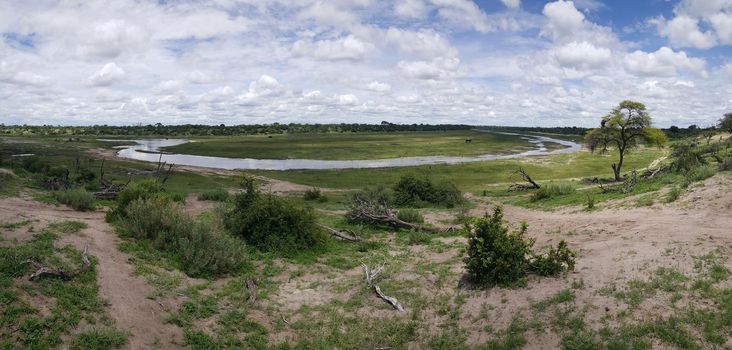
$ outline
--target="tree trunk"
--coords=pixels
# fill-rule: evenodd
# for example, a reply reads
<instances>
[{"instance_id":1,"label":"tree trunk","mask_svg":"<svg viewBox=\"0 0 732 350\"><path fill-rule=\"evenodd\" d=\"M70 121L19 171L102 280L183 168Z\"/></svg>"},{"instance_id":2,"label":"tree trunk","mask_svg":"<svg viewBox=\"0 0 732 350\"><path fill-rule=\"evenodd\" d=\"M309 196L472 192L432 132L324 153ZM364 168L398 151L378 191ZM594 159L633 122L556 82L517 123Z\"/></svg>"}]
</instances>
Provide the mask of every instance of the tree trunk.
<instances>
[{"instance_id":1,"label":"tree trunk","mask_svg":"<svg viewBox=\"0 0 732 350\"><path fill-rule=\"evenodd\" d=\"M620 147L619 151L620 157L619 155L619 160L617 164L612 164L612 169L613 167L615 181L620 181L622 180L620 175L621 173L621 168L623 163L624 157L624 153L625 149Z\"/></svg>"}]
</instances>

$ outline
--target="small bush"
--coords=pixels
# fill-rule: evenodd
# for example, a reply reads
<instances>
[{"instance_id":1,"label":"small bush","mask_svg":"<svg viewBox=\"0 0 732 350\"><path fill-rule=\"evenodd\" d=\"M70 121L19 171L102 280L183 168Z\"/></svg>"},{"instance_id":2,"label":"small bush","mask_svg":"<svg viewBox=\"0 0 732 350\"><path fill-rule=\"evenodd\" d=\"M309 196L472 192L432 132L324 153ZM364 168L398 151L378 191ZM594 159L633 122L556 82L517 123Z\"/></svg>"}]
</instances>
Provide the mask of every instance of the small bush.
<instances>
[{"instance_id":1,"label":"small bush","mask_svg":"<svg viewBox=\"0 0 732 350\"><path fill-rule=\"evenodd\" d=\"M468 232L468 248L465 260L467 271L472 280L478 284L483 285L515 286L524 284L527 273L535 273L542 276L555 276L565 271L572 270L575 264L576 253L569 249L565 241L561 241L556 248L550 247L546 253L533 253L531 249L535 241L530 238L524 238L527 228L526 223L522 225L520 230L511 232L504 223L502 208L497 207L492 215L477 219L465 226Z\"/></svg>"},{"instance_id":2,"label":"small bush","mask_svg":"<svg viewBox=\"0 0 732 350\"><path fill-rule=\"evenodd\" d=\"M588 194L587 196L586 207L587 210L591 210L595 208L595 198L592 196Z\"/></svg>"},{"instance_id":3,"label":"small bush","mask_svg":"<svg viewBox=\"0 0 732 350\"><path fill-rule=\"evenodd\" d=\"M221 188L210 190L199 193L197 197L198 200L207 201L217 201L221 202L225 201L229 198L229 194L226 190Z\"/></svg>"},{"instance_id":4,"label":"small bush","mask_svg":"<svg viewBox=\"0 0 732 350\"><path fill-rule=\"evenodd\" d=\"M52 192L54 197L59 202L67 205L78 211L87 211L95 209L95 200L94 195L82 188L75 188L73 189Z\"/></svg>"},{"instance_id":5,"label":"small bush","mask_svg":"<svg viewBox=\"0 0 732 350\"><path fill-rule=\"evenodd\" d=\"M716 174L717 170L715 167L708 165L696 167L689 171L685 174L685 178L691 183L701 181L713 176Z\"/></svg>"},{"instance_id":6,"label":"small bush","mask_svg":"<svg viewBox=\"0 0 732 350\"><path fill-rule=\"evenodd\" d=\"M124 190L120 191L115 201L117 206L114 209L107 212L106 217L109 222L125 217L127 206L132 202L139 199L145 199L156 198L163 202L169 202L173 199L165 190L161 184L153 179L145 179L145 180L133 182L126 186Z\"/></svg>"},{"instance_id":7,"label":"small bush","mask_svg":"<svg viewBox=\"0 0 732 350\"><path fill-rule=\"evenodd\" d=\"M307 201L318 201L323 202L327 201L327 196L323 195L320 189L316 187L306 190L303 194L303 199Z\"/></svg>"},{"instance_id":8,"label":"small bush","mask_svg":"<svg viewBox=\"0 0 732 350\"><path fill-rule=\"evenodd\" d=\"M559 196L564 195L570 194L575 192L575 187L570 184L562 183L558 184L550 183L543 186L534 193L531 198L531 201L537 201L551 198Z\"/></svg>"},{"instance_id":9,"label":"small bush","mask_svg":"<svg viewBox=\"0 0 732 350\"><path fill-rule=\"evenodd\" d=\"M665 200L666 203L670 203L676 201L680 196L682 192L682 188L678 186L673 186L666 195Z\"/></svg>"},{"instance_id":10,"label":"small bush","mask_svg":"<svg viewBox=\"0 0 732 350\"><path fill-rule=\"evenodd\" d=\"M445 181L435 184L429 179L425 177L418 177L412 174L408 174L401 177L394 187L394 203L398 205L405 206L421 207L428 203L430 204L442 206L450 208L462 203L465 201L461 192L453 182Z\"/></svg>"},{"instance_id":11,"label":"small bush","mask_svg":"<svg viewBox=\"0 0 732 350\"><path fill-rule=\"evenodd\" d=\"M732 171L732 157L726 157L719 165L719 170L722 171Z\"/></svg>"},{"instance_id":12,"label":"small bush","mask_svg":"<svg viewBox=\"0 0 732 350\"><path fill-rule=\"evenodd\" d=\"M218 228L216 224L194 220L180 208L178 204L159 198L150 198L133 200L127 207L124 219L119 220L127 233L135 238L149 240L158 249L172 254L180 264L183 271L192 277L205 276L217 276L235 271L246 264L244 245L240 241Z\"/></svg>"},{"instance_id":13,"label":"small bush","mask_svg":"<svg viewBox=\"0 0 732 350\"><path fill-rule=\"evenodd\" d=\"M405 208L398 211L397 216L398 219L404 221L411 223L424 223L424 219L418 210L413 209L409 208Z\"/></svg>"},{"instance_id":14,"label":"small bush","mask_svg":"<svg viewBox=\"0 0 732 350\"><path fill-rule=\"evenodd\" d=\"M558 243L557 248L550 246L547 252L542 254L532 254L532 256L529 263L530 271L542 276L555 276L560 274L564 271L573 270L575 265L576 253L570 250L567 246L566 242L563 240Z\"/></svg>"},{"instance_id":15,"label":"small bush","mask_svg":"<svg viewBox=\"0 0 732 350\"><path fill-rule=\"evenodd\" d=\"M531 253L530 249L534 243L534 239L526 239L524 236L528 226L523 225L519 231L509 232L508 227L504 225L502 208L497 207L492 216L486 216L466 225L468 233L468 245L467 256L465 260L467 271L474 282L484 285L493 285L510 286L523 283L528 270L528 263L527 258Z\"/></svg>"},{"instance_id":16,"label":"small bush","mask_svg":"<svg viewBox=\"0 0 732 350\"><path fill-rule=\"evenodd\" d=\"M247 243L264 250L281 252L286 255L302 250L310 249L324 242L326 237L322 229L318 224L314 211L308 207L299 207L290 200L272 195L260 193L252 181L244 181L245 190L234 197L234 205L227 213L224 220L226 228L235 235L244 239Z\"/></svg>"}]
</instances>

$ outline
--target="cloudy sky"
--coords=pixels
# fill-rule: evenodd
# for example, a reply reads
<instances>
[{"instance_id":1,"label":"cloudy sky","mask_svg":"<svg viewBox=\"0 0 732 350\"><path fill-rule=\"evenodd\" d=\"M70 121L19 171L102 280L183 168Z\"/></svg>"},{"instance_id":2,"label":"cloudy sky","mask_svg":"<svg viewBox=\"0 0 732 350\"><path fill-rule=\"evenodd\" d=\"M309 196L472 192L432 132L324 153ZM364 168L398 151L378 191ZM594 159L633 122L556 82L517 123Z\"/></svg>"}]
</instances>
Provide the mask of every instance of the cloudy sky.
<instances>
[{"instance_id":1,"label":"cloudy sky","mask_svg":"<svg viewBox=\"0 0 732 350\"><path fill-rule=\"evenodd\" d=\"M488 125L592 126L620 100L633 99L647 104L658 126L712 125L723 113L732 111L732 0L585 0L552 2L528 0L328 0L232 0L188 1L184 0L46 1L0 0L0 124L109 124L166 123L241 124L283 122L333 123L338 122L461 123Z\"/></svg>"}]
</instances>

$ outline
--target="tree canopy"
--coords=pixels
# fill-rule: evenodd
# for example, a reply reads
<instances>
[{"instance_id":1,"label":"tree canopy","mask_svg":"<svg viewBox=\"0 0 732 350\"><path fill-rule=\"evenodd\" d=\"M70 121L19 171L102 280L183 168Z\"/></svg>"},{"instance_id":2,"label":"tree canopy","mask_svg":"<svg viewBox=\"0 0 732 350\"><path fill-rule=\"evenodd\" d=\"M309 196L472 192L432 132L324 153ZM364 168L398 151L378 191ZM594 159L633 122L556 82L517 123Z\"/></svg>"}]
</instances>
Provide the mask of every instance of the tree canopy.
<instances>
[{"instance_id":1,"label":"tree canopy","mask_svg":"<svg viewBox=\"0 0 732 350\"><path fill-rule=\"evenodd\" d=\"M732 112L725 114L721 120L720 118L719 127L719 128L725 131L732 133Z\"/></svg>"},{"instance_id":2,"label":"tree canopy","mask_svg":"<svg viewBox=\"0 0 732 350\"><path fill-rule=\"evenodd\" d=\"M667 140L666 134L659 129L652 127L652 122L645 105L639 102L626 100L622 102L607 115L602 118L600 128L590 130L586 135L586 140L590 150L594 152L598 150L602 153L607 152L609 147L614 147L619 153L618 162L612 164L615 181L621 180L621 169L626 152L632 148L644 142L661 147Z\"/></svg>"}]
</instances>

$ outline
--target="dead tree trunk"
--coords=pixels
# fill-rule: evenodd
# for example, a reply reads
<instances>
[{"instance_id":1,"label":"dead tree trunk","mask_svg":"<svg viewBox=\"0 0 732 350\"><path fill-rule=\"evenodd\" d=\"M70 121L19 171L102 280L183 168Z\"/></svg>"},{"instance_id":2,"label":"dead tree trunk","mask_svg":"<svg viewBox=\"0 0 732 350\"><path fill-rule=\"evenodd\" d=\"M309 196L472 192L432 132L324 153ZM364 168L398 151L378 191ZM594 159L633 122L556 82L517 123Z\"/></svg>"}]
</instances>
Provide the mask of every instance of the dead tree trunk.
<instances>
[{"instance_id":1,"label":"dead tree trunk","mask_svg":"<svg viewBox=\"0 0 732 350\"><path fill-rule=\"evenodd\" d=\"M523 191L531 189L539 189L541 186L533 180L530 176L524 169L520 167L515 173L518 174L523 181L528 182L528 184L514 184L509 187L509 191Z\"/></svg>"},{"instance_id":2,"label":"dead tree trunk","mask_svg":"<svg viewBox=\"0 0 732 350\"><path fill-rule=\"evenodd\" d=\"M363 241L363 239L352 232L348 231L339 231L333 228L327 227L329 226L319 225L322 227L331 235L339 239L351 242L359 242Z\"/></svg>"},{"instance_id":3,"label":"dead tree trunk","mask_svg":"<svg viewBox=\"0 0 732 350\"><path fill-rule=\"evenodd\" d=\"M69 279L75 276L88 270L90 266L90 262L88 258L88 245L85 245L81 258L82 262L80 269L70 272L66 272L61 269L54 267L48 267L44 266L37 262L32 260L27 260L26 263L31 263L37 270L29 276L29 280L34 281L40 278L48 276L53 277L59 277L65 279Z\"/></svg>"},{"instance_id":4,"label":"dead tree trunk","mask_svg":"<svg viewBox=\"0 0 732 350\"><path fill-rule=\"evenodd\" d=\"M404 311L404 309L400 302L396 298L388 296L382 292L379 286L374 283L374 281L377 276L383 269L383 265L378 266L371 268L367 264L362 263L364 270L367 287L374 290L378 297L385 301L391 305L398 311Z\"/></svg>"}]
</instances>

